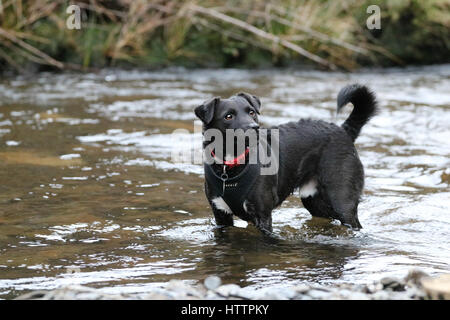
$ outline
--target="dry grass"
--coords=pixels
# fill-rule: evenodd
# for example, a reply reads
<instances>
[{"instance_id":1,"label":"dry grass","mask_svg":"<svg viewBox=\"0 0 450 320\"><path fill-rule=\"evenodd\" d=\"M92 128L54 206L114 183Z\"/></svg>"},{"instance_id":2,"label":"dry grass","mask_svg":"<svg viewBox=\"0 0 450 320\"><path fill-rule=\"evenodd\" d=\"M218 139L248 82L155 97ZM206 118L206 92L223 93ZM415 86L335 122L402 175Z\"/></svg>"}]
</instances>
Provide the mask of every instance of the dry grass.
<instances>
[{"instance_id":1,"label":"dry grass","mask_svg":"<svg viewBox=\"0 0 450 320\"><path fill-rule=\"evenodd\" d=\"M239 46L266 52L275 57L308 61L323 68L334 69L338 68L350 70L358 67L358 60L372 61L375 55L382 55L395 63L401 63L400 59L370 36L355 16L355 12L361 12L361 1L274 0L228 1L208 0L178 1L174 0L120 0L116 1L88 0L81 1L53 0L24 1L20 0L0 0L0 59L19 71L23 71L23 64L28 62L60 69L84 69L94 66L108 66L123 62L143 64L153 62L159 54L168 63L182 59L200 62L208 52L213 57L216 52L203 43L217 43L232 52L239 52ZM448 20L444 16L441 9L448 8L447 0L433 0L425 6L432 22L448 26ZM82 30L69 30L66 26L67 14L65 10L69 4L77 4L82 10ZM387 5L392 7L392 0L379 0ZM227 48L233 44L238 48Z\"/></svg>"}]
</instances>

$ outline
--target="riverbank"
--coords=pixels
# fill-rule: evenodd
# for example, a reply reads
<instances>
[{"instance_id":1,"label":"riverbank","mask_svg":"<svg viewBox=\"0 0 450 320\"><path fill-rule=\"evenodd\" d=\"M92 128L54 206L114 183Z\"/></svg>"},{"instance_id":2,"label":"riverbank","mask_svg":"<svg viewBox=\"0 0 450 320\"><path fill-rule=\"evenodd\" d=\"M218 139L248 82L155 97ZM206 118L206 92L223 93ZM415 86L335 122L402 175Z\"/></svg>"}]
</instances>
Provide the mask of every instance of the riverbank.
<instances>
[{"instance_id":1,"label":"riverbank","mask_svg":"<svg viewBox=\"0 0 450 320\"><path fill-rule=\"evenodd\" d=\"M154 68L172 66L197 67L243 67L252 68L297 65L306 65L327 69L353 70L363 66L390 66L447 63L450 50L450 27L446 14L450 5L448 0L420 1L416 0L396 1L384 0L354 1L234 1L198 0L189 2L165 0L151 1L54 1L46 0L31 2L12 0L0 5L0 71L13 70L19 73L47 70L70 70L89 71L107 67L127 67ZM369 6L378 8L379 27L370 30L366 25L377 17L371 16L378 11L368 10Z\"/></svg>"},{"instance_id":2,"label":"riverbank","mask_svg":"<svg viewBox=\"0 0 450 320\"><path fill-rule=\"evenodd\" d=\"M384 278L378 281L365 285L357 285L345 284L329 286L316 284L302 284L295 286L257 289L242 287L235 284L221 284L220 278L213 276L207 277L203 283L196 285L191 285L179 280L172 280L162 286L147 293L137 294L106 293L104 290L75 285L71 285L48 291L37 291L18 296L17 300L28 300L32 299L43 300L153 300L278 300L412 300L435 299L449 299L450 296L448 274L437 278L428 277L425 273L412 269L404 279L392 278Z\"/></svg>"}]
</instances>

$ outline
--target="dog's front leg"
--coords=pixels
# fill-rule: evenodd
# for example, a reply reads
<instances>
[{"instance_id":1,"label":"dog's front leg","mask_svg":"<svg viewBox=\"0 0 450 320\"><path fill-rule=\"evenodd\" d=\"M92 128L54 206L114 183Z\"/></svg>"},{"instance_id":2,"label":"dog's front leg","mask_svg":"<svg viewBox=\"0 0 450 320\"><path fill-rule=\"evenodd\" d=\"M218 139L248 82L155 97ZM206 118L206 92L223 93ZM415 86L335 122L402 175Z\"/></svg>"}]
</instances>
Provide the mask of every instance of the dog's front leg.
<instances>
[{"instance_id":1,"label":"dog's front leg","mask_svg":"<svg viewBox=\"0 0 450 320\"><path fill-rule=\"evenodd\" d=\"M218 209L212 203L212 207L215 219L217 226L221 227L226 226L233 226L233 215L229 213L227 213L223 211Z\"/></svg>"},{"instance_id":2,"label":"dog's front leg","mask_svg":"<svg viewBox=\"0 0 450 320\"><path fill-rule=\"evenodd\" d=\"M268 235L272 233L272 217L271 215L272 211L270 206L265 206L263 203L255 201L257 205L254 205L252 201L247 201L246 205L247 213L251 218L250 219L259 230L263 233Z\"/></svg>"},{"instance_id":3,"label":"dog's front leg","mask_svg":"<svg viewBox=\"0 0 450 320\"><path fill-rule=\"evenodd\" d=\"M213 211L216 223L219 227L226 226L233 226L233 215L231 211L222 199L217 197L214 197L210 190L212 190L208 187L208 183L205 182L205 193L208 200Z\"/></svg>"},{"instance_id":4,"label":"dog's front leg","mask_svg":"<svg viewBox=\"0 0 450 320\"><path fill-rule=\"evenodd\" d=\"M257 215L254 222L255 225L262 233L267 234L271 234L273 230L272 227L272 221L271 212L269 212L268 216L267 214Z\"/></svg>"}]
</instances>

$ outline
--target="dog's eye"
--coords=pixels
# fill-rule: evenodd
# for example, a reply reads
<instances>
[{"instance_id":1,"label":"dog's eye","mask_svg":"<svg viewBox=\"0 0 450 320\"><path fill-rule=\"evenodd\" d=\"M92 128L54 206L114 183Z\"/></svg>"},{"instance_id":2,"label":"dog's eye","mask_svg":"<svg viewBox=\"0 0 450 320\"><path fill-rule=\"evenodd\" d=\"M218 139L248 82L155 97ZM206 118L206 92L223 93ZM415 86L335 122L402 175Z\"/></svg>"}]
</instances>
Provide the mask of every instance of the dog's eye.
<instances>
[{"instance_id":1,"label":"dog's eye","mask_svg":"<svg viewBox=\"0 0 450 320\"><path fill-rule=\"evenodd\" d=\"M254 115L255 117L255 111L251 110L249 111L249 115L253 117Z\"/></svg>"},{"instance_id":2,"label":"dog's eye","mask_svg":"<svg viewBox=\"0 0 450 320\"><path fill-rule=\"evenodd\" d=\"M230 112L230 114L225 115L225 120L229 120L233 119L233 116Z\"/></svg>"}]
</instances>

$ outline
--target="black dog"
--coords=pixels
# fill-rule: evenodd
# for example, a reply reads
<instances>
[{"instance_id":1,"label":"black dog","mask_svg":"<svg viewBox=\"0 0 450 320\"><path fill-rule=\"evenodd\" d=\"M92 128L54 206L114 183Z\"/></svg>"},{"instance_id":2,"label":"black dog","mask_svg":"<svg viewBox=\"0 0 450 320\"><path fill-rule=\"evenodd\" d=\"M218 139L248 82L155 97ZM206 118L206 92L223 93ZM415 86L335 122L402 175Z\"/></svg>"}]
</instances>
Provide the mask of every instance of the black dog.
<instances>
[{"instance_id":1,"label":"black dog","mask_svg":"<svg viewBox=\"0 0 450 320\"><path fill-rule=\"evenodd\" d=\"M254 223L261 231L270 233L272 229L271 212L298 188L304 206L313 216L337 219L344 225L357 229L362 227L358 219L357 209L364 182L363 167L353 143L358 136L361 129L377 111L377 103L374 95L367 87L355 84L343 88L338 95L337 104L337 112L350 101L354 107L349 117L341 127L334 124L318 120L304 119L270 128L279 130L279 167L276 174L268 175L260 175L260 164L249 164L248 148L245 154L240 154L240 159L247 159L239 166L236 160L227 162L219 161L210 165L205 163L205 191L218 225L233 225L233 213L244 220ZM261 106L260 99L244 92L226 99L214 98L197 107L194 114L203 121L203 132L212 128L217 129L224 133L226 129L259 129L258 116ZM204 149L209 144L205 140Z\"/></svg>"}]
</instances>

